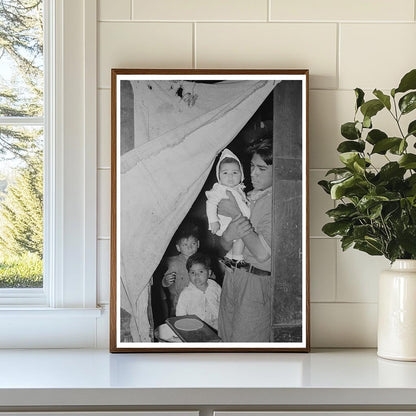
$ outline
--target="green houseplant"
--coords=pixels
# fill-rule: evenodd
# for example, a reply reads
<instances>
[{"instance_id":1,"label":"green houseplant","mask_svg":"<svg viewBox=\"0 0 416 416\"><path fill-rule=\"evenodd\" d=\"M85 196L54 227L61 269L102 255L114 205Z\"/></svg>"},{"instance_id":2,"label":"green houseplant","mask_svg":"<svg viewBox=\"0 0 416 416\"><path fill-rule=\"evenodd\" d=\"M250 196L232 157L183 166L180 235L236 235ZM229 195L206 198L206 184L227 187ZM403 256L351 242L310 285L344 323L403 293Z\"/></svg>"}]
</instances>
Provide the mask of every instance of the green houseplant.
<instances>
[{"instance_id":1,"label":"green houseplant","mask_svg":"<svg viewBox=\"0 0 416 416\"><path fill-rule=\"evenodd\" d=\"M328 171L326 175L335 174L335 180L322 180L318 183L333 199L339 202L335 208L327 211L327 215L332 218L332 222L326 223L322 229L325 234L332 237L340 236L343 250L352 247L372 255L382 255L392 262L398 259L416 259L416 158L414 140L416 133L416 120L408 122L403 126L403 117L416 109L416 69L413 69L402 78L397 88L393 88L388 96L377 88L373 92L374 97L366 102L364 92L359 87L355 89L356 99L354 120L341 125L341 134L346 140L340 143L337 149L342 166ZM374 127L372 118L381 111L387 111L395 121L396 131L387 133ZM382 155L385 159L385 165L376 167L374 161L375 155Z\"/></svg>"},{"instance_id":2,"label":"green houseplant","mask_svg":"<svg viewBox=\"0 0 416 416\"><path fill-rule=\"evenodd\" d=\"M416 156L415 152L416 120L412 120L412 113L416 108L416 69L413 69L402 78L397 88L393 88L388 95L377 89L373 91L374 97L366 101L364 91L358 88L355 89L356 99L354 120L341 125L341 134L345 140L340 143L337 149L342 166L329 170L326 175L335 175L335 179L319 181L320 186L339 204L327 212L332 221L324 225L322 231L330 237L340 236L343 251L351 247L373 255L385 256L391 263L391 269L381 273L379 280L378 307L378 355L384 358L399 360L416 361L416 250ZM394 121L394 132L387 133L373 126L373 117L381 111L388 112ZM376 163L375 159L380 157L385 160L384 164Z\"/></svg>"}]
</instances>

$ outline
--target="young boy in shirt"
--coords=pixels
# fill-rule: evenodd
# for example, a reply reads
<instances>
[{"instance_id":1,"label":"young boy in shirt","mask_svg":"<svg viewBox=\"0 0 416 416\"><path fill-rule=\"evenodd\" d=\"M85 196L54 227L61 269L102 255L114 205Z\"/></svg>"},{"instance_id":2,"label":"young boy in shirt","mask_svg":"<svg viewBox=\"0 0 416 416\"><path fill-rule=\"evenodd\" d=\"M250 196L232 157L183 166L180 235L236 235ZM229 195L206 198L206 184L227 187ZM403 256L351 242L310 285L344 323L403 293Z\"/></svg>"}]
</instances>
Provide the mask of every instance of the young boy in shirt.
<instances>
[{"instance_id":1,"label":"young boy in shirt","mask_svg":"<svg viewBox=\"0 0 416 416\"><path fill-rule=\"evenodd\" d=\"M189 276L189 283L180 294L176 309L176 316L190 315L194 314L213 328L218 330L218 318L221 288L215 281L210 278L212 276L211 263L209 256L203 253L196 253L188 258L186 265Z\"/></svg>"}]
</instances>

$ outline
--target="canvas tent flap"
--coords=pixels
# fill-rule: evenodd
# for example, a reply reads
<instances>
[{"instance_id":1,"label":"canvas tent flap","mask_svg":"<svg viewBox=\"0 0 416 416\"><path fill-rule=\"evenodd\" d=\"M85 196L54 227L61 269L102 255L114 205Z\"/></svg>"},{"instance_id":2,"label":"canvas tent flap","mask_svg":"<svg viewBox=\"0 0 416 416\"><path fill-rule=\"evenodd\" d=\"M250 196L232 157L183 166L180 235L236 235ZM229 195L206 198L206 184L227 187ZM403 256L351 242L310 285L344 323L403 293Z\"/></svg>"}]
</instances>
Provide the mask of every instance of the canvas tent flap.
<instances>
[{"instance_id":1,"label":"canvas tent flap","mask_svg":"<svg viewBox=\"0 0 416 416\"><path fill-rule=\"evenodd\" d=\"M216 84L198 84L191 82L174 83L157 81L132 81L135 107L135 148L122 156L120 166L120 228L121 306L132 315L133 341L150 341L149 322L143 308L147 307L148 287L152 274L161 259L175 231L191 207L207 178L217 154L233 140L279 81L244 81ZM186 101L182 98L188 93L193 95ZM179 97L175 88L182 88Z\"/></svg>"}]
</instances>

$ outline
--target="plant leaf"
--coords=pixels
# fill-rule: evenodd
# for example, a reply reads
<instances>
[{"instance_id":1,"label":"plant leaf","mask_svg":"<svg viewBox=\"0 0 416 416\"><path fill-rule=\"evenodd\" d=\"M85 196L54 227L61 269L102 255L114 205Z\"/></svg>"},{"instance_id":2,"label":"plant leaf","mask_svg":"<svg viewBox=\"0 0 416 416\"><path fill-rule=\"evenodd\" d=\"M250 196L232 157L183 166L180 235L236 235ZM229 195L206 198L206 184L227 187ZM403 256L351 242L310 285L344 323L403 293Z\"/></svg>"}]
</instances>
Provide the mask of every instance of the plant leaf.
<instances>
[{"instance_id":1,"label":"plant leaf","mask_svg":"<svg viewBox=\"0 0 416 416\"><path fill-rule=\"evenodd\" d=\"M390 98L389 96L384 94L381 90L374 89L373 94L381 101L385 108L386 107L389 111L391 108L391 103Z\"/></svg>"},{"instance_id":2,"label":"plant leaf","mask_svg":"<svg viewBox=\"0 0 416 416\"><path fill-rule=\"evenodd\" d=\"M365 150L365 142L361 140L357 141L347 141L341 142L337 148L337 151L341 153L349 152L353 151L362 152Z\"/></svg>"},{"instance_id":3,"label":"plant leaf","mask_svg":"<svg viewBox=\"0 0 416 416\"><path fill-rule=\"evenodd\" d=\"M364 128L372 128L372 124L371 117L367 116L364 116L362 124Z\"/></svg>"},{"instance_id":4,"label":"plant leaf","mask_svg":"<svg viewBox=\"0 0 416 416\"><path fill-rule=\"evenodd\" d=\"M356 152L346 152L339 155L339 157L340 161L347 166L348 166L352 167L355 160L359 159L359 154Z\"/></svg>"},{"instance_id":5,"label":"plant leaf","mask_svg":"<svg viewBox=\"0 0 416 416\"><path fill-rule=\"evenodd\" d=\"M399 107L402 114L406 114L412 111L416 108L416 91L408 93L399 100Z\"/></svg>"},{"instance_id":6,"label":"plant leaf","mask_svg":"<svg viewBox=\"0 0 416 416\"><path fill-rule=\"evenodd\" d=\"M368 209L376 205L380 202L390 200L386 197L381 195L364 195L361 199L357 205L357 207L360 211L364 212Z\"/></svg>"},{"instance_id":7,"label":"plant leaf","mask_svg":"<svg viewBox=\"0 0 416 416\"><path fill-rule=\"evenodd\" d=\"M358 180L354 175L350 177L342 180L332 186L330 194L331 194L331 198L335 200L340 198L345 195L345 191L349 188L354 186L358 181Z\"/></svg>"},{"instance_id":8,"label":"plant leaf","mask_svg":"<svg viewBox=\"0 0 416 416\"><path fill-rule=\"evenodd\" d=\"M360 132L358 128L357 130L357 122L348 122L341 125L341 135L345 138L349 140L355 140L361 137L361 133Z\"/></svg>"},{"instance_id":9,"label":"plant leaf","mask_svg":"<svg viewBox=\"0 0 416 416\"><path fill-rule=\"evenodd\" d=\"M341 153L339 156L340 161L347 166L347 168L353 169L352 170L351 174L358 173L362 174L369 163L370 162L368 158L361 157L359 153L355 152L344 152L346 153Z\"/></svg>"},{"instance_id":10,"label":"plant leaf","mask_svg":"<svg viewBox=\"0 0 416 416\"><path fill-rule=\"evenodd\" d=\"M412 89L416 89L416 69L413 69L404 75L400 82L399 87L395 89L395 93L400 92L405 92Z\"/></svg>"},{"instance_id":11,"label":"plant leaf","mask_svg":"<svg viewBox=\"0 0 416 416\"><path fill-rule=\"evenodd\" d=\"M357 225L353 228L352 233L352 235L356 241L364 242L366 237L367 237L373 233L373 229L371 225L367 224L363 224L365 225Z\"/></svg>"},{"instance_id":12,"label":"plant leaf","mask_svg":"<svg viewBox=\"0 0 416 416\"><path fill-rule=\"evenodd\" d=\"M322 231L327 235L331 237L336 237L334 236L339 235L341 236L346 235L351 225L349 221L338 221L334 222L325 224L322 228Z\"/></svg>"},{"instance_id":13,"label":"plant leaf","mask_svg":"<svg viewBox=\"0 0 416 416\"><path fill-rule=\"evenodd\" d=\"M356 242L354 246L354 248L367 253L374 256L381 255L383 254L380 246L380 249L374 246L368 242Z\"/></svg>"},{"instance_id":14,"label":"plant leaf","mask_svg":"<svg viewBox=\"0 0 416 416\"><path fill-rule=\"evenodd\" d=\"M408 127L408 135L412 135L416 137L416 120L415 120L411 122Z\"/></svg>"},{"instance_id":15,"label":"plant leaf","mask_svg":"<svg viewBox=\"0 0 416 416\"><path fill-rule=\"evenodd\" d=\"M370 219L374 220L380 217L382 212L383 206L384 205L380 203L378 204L377 204L371 208L370 209Z\"/></svg>"},{"instance_id":16,"label":"plant leaf","mask_svg":"<svg viewBox=\"0 0 416 416\"><path fill-rule=\"evenodd\" d=\"M364 102L364 96L365 94L363 90L359 88L355 88L356 102L356 111L358 111L358 110Z\"/></svg>"},{"instance_id":17,"label":"plant leaf","mask_svg":"<svg viewBox=\"0 0 416 416\"><path fill-rule=\"evenodd\" d=\"M401 143L402 139L400 138L393 137L389 137L379 141L375 144L371 153L374 154L384 154L389 150L395 146L399 147Z\"/></svg>"},{"instance_id":18,"label":"plant leaf","mask_svg":"<svg viewBox=\"0 0 416 416\"><path fill-rule=\"evenodd\" d=\"M377 99L373 99L366 102L360 107L361 111L365 118L370 118L376 115L379 111L383 109L384 107L383 103L381 102Z\"/></svg>"},{"instance_id":19,"label":"plant leaf","mask_svg":"<svg viewBox=\"0 0 416 416\"><path fill-rule=\"evenodd\" d=\"M387 253L386 257L391 261L393 261L397 259L398 258L402 258L403 254L403 253L397 240L398 239L393 239L388 243L387 248Z\"/></svg>"},{"instance_id":20,"label":"plant leaf","mask_svg":"<svg viewBox=\"0 0 416 416\"><path fill-rule=\"evenodd\" d=\"M353 203L350 203L346 204L340 204L335 208L327 211L326 214L330 217L336 220L342 219L343 218L347 218L351 216L357 212L355 207Z\"/></svg>"},{"instance_id":21,"label":"plant leaf","mask_svg":"<svg viewBox=\"0 0 416 416\"><path fill-rule=\"evenodd\" d=\"M412 254L416 254L416 227L414 226L410 226L412 227L408 227L398 236L398 241L401 247L406 251Z\"/></svg>"},{"instance_id":22,"label":"plant leaf","mask_svg":"<svg viewBox=\"0 0 416 416\"><path fill-rule=\"evenodd\" d=\"M346 173L350 173L351 171L350 169L346 167L341 167L343 168L335 168L331 169L326 172L326 176L331 175L329 174L344 175Z\"/></svg>"},{"instance_id":23,"label":"plant leaf","mask_svg":"<svg viewBox=\"0 0 416 416\"><path fill-rule=\"evenodd\" d=\"M331 188L331 199L338 200L344 197L349 198L352 202L357 203L363 196L369 192L369 187L373 185L363 179L360 175L356 174L341 181L335 184Z\"/></svg>"},{"instance_id":24,"label":"plant leaf","mask_svg":"<svg viewBox=\"0 0 416 416\"><path fill-rule=\"evenodd\" d=\"M350 236L346 235L348 236L343 236L341 240L341 246L343 251L351 247L354 242L354 238L351 236Z\"/></svg>"},{"instance_id":25,"label":"plant leaf","mask_svg":"<svg viewBox=\"0 0 416 416\"><path fill-rule=\"evenodd\" d=\"M392 178L394 177L403 178L404 175L406 171L406 169L400 167L399 163L395 162L390 162L381 167L381 168L378 174L381 181L388 181Z\"/></svg>"},{"instance_id":26,"label":"plant leaf","mask_svg":"<svg viewBox=\"0 0 416 416\"><path fill-rule=\"evenodd\" d=\"M363 174L365 171L366 166L366 162L365 159L359 158L358 159L354 161L353 166L354 171L358 173Z\"/></svg>"},{"instance_id":27,"label":"plant leaf","mask_svg":"<svg viewBox=\"0 0 416 416\"><path fill-rule=\"evenodd\" d=\"M393 146L389 149L390 153L398 155L402 155L403 153L407 148L408 144L406 140L405 139L401 139L400 143L396 145Z\"/></svg>"},{"instance_id":28,"label":"plant leaf","mask_svg":"<svg viewBox=\"0 0 416 416\"><path fill-rule=\"evenodd\" d=\"M398 154L402 155L405 149L406 151L407 145L408 145L406 140L404 139L402 139L402 140L399 147L399 152Z\"/></svg>"},{"instance_id":29,"label":"plant leaf","mask_svg":"<svg viewBox=\"0 0 416 416\"><path fill-rule=\"evenodd\" d=\"M374 145L381 140L387 138L388 136L386 133L382 131L377 129L370 130L367 136L366 141L373 145Z\"/></svg>"},{"instance_id":30,"label":"plant leaf","mask_svg":"<svg viewBox=\"0 0 416 416\"><path fill-rule=\"evenodd\" d=\"M329 181L323 180L322 180L318 182L318 185L320 185L326 193L330 194L330 186Z\"/></svg>"},{"instance_id":31,"label":"plant leaf","mask_svg":"<svg viewBox=\"0 0 416 416\"><path fill-rule=\"evenodd\" d=\"M404 155L398 160L399 166L406 169L416 169L416 155L414 154L409 153Z\"/></svg>"}]
</instances>

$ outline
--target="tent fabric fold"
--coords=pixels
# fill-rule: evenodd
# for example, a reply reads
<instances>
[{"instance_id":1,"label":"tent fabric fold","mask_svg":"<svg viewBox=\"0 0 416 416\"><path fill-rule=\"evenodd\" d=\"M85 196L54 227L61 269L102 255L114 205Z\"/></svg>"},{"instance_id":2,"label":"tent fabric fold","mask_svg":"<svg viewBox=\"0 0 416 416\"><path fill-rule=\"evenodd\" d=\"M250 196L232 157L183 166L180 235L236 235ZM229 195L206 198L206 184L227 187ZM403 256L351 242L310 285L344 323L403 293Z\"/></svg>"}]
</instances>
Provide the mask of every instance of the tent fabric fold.
<instances>
[{"instance_id":1,"label":"tent fabric fold","mask_svg":"<svg viewBox=\"0 0 416 416\"><path fill-rule=\"evenodd\" d=\"M151 327L147 311L152 274L159 263L175 231L191 207L204 184L217 154L233 140L279 81L237 81L208 84L189 81L141 81L131 81L134 94L134 116L135 148L121 156L120 164L119 215L120 239L120 306L132 315L130 328L134 342L151 342Z\"/></svg>"}]
</instances>

